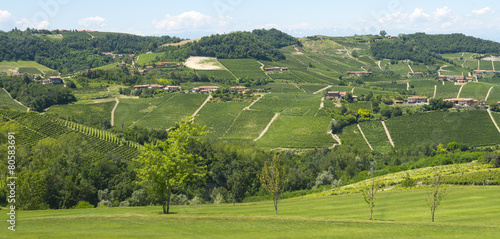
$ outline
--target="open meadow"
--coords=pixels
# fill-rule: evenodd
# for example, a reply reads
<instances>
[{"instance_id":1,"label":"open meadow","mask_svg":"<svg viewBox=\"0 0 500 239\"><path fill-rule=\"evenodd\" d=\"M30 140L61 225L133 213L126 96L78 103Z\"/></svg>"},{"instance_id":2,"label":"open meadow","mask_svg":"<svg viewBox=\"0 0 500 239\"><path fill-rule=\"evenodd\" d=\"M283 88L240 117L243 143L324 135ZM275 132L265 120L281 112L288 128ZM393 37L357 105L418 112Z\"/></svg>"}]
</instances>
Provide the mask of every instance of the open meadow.
<instances>
[{"instance_id":1,"label":"open meadow","mask_svg":"<svg viewBox=\"0 0 500 239\"><path fill-rule=\"evenodd\" d=\"M360 194L353 194L323 197L289 199L280 201L278 208L278 215L274 215L272 201L240 204L172 206L173 214L163 215L160 207L129 207L62 210L28 211L18 212L18 225L15 232L5 232L0 234L0 238L70 238L136 238L140 237L155 238L271 238L437 238L496 238L500 236L500 191L498 186L473 187L465 186L446 189L448 193L436 213L436 222L432 223L430 213L425 199L427 191L422 189L379 192L376 196L376 206L374 210L374 220L368 220L369 208ZM6 219L6 214L1 211L2 222Z\"/></svg>"}]
</instances>

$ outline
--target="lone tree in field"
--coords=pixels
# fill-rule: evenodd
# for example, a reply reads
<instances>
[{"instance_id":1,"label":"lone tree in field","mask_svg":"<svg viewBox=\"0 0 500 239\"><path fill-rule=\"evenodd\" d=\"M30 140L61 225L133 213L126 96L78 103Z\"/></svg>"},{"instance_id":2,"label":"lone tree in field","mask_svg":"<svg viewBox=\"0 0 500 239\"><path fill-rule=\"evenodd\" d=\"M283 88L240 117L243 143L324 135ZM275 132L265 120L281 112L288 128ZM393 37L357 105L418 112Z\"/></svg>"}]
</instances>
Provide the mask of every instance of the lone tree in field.
<instances>
[{"instance_id":1,"label":"lone tree in field","mask_svg":"<svg viewBox=\"0 0 500 239\"><path fill-rule=\"evenodd\" d=\"M280 196L283 192L288 181L285 176L286 174L284 168L281 164L281 162L278 155L274 155L273 159L266 161L263 168L261 173L257 175L263 187L272 195L275 209L275 213L277 216L278 208L278 200Z\"/></svg>"},{"instance_id":2,"label":"lone tree in field","mask_svg":"<svg viewBox=\"0 0 500 239\"><path fill-rule=\"evenodd\" d=\"M384 37L388 34L387 33L385 30L381 30L379 34L380 34L380 36Z\"/></svg>"},{"instance_id":3,"label":"lone tree in field","mask_svg":"<svg viewBox=\"0 0 500 239\"><path fill-rule=\"evenodd\" d=\"M365 184L364 188L363 189L363 197L365 201L370 207L370 220L372 219L373 211L373 209L375 205L375 197L377 192L380 187L379 183L374 179L376 178L372 178L369 184Z\"/></svg>"},{"instance_id":4,"label":"lone tree in field","mask_svg":"<svg viewBox=\"0 0 500 239\"><path fill-rule=\"evenodd\" d=\"M205 176L206 172L206 166L199 166L199 162L206 160L199 156L189 153L186 149L190 143L200 141L197 137L208 133L201 127L195 123L193 117L188 117L179 123L169 132L168 137L164 142L159 140L154 144L145 144L145 148L140 150L140 156L135 161L139 162L142 166L137 170L138 175L142 182L150 182L153 192L157 195L161 202L163 207L163 213L168 214L169 212L170 200L172 189Z\"/></svg>"},{"instance_id":5,"label":"lone tree in field","mask_svg":"<svg viewBox=\"0 0 500 239\"><path fill-rule=\"evenodd\" d=\"M438 172L436 171L429 181L429 189L427 197L428 205L430 208L432 216L432 222L434 222L435 214L435 212L443 199L446 195L446 189L442 187L443 176Z\"/></svg>"}]
</instances>

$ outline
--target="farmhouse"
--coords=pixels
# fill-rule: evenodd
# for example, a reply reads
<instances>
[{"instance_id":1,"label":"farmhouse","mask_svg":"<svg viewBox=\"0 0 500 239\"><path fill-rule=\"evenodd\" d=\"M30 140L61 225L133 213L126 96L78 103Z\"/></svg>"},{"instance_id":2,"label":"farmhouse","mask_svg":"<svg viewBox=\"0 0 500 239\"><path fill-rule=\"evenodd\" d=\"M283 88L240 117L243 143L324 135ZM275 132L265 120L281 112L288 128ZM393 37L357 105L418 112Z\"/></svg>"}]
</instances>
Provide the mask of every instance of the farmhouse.
<instances>
[{"instance_id":1,"label":"farmhouse","mask_svg":"<svg viewBox=\"0 0 500 239\"><path fill-rule=\"evenodd\" d=\"M193 88L189 91L193 92L208 93L213 92L219 89L219 87L217 86L200 86L198 87Z\"/></svg>"},{"instance_id":2,"label":"farmhouse","mask_svg":"<svg viewBox=\"0 0 500 239\"><path fill-rule=\"evenodd\" d=\"M395 36L389 36L388 39L397 39L399 37Z\"/></svg>"},{"instance_id":3,"label":"farmhouse","mask_svg":"<svg viewBox=\"0 0 500 239\"><path fill-rule=\"evenodd\" d=\"M122 62L117 64L119 65L117 66L122 67L126 66L126 63Z\"/></svg>"},{"instance_id":4,"label":"farmhouse","mask_svg":"<svg viewBox=\"0 0 500 239\"><path fill-rule=\"evenodd\" d=\"M244 86L234 86L230 88L231 90L236 92L238 93L242 93L248 91L248 88Z\"/></svg>"},{"instance_id":5,"label":"farmhouse","mask_svg":"<svg viewBox=\"0 0 500 239\"><path fill-rule=\"evenodd\" d=\"M146 70L150 70L155 68L152 66L148 66L147 65Z\"/></svg>"},{"instance_id":6,"label":"farmhouse","mask_svg":"<svg viewBox=\"0 0 500 239\"><path fill-rule=\"evenodd\" d=\"M290 69L287 67L274 67L270 68L265 68L265 71L268 72L284 71L288 71Z\"/></svg>"},{"instance_id":7,"label":"farmhouse","mask_svg":"<svg viewBox=\"0 0 500 239\"><path fill-rule=\"evenodd\" d=\"M454 102L452 103L456 106L473 106L478 104L478 101L474 99L470 98L451 98L449 99L445 99L442 101Z\"/></svg>"},{"instance_id":8,"label":"farmhouse","mask_svg":"<svg viewBox=\"0 0 500 239\"><path fill-rule=\"evenodd\" d=\"M153 84L149 84L147 85L136 85L134 86L135 90L148 89L159 89L163 88L163 85Z\"/></svg>"},{"instance_id":9,"label":"farmhouse","mask_svg":"<svg viewBox=\"0 0 500 239\"><path fill-rule=\"evenodd\" d=\"M176 90L180 90L181 88L181 86L165 86L164 89L166 91Z\"/></svg>"},{"instance_id":10,"label":"farmhouse","mask_svg":"<svg viewBox=\"0 0 500 239\"><path fill-rule=\"evenodd\" d=\"M486 74L486 70L474 70L473 73L476 74Z\"/></svg>"},{"instance_id":11,"label":"farmhouse","mask_svg":"<svg viewBox=\"0 0 500 239\"><path fill-rule=\"evenodd\" d=\"M51 76L53 77L49 77L47 80L43 80L42 83L42 84L46 85L63 84L64 84L64 83L60 76Z\"/></svg>"},{"instance_id":12,"label":"farmhouse","mask_svg":"<svg viewBox=\"0 0 500 239\"><path fill-rule=\"evenodd\" d=\"M13 73L12 76L24 76L24 74L20 73Z\"/></svg>"},{"instance_id":13,"label":"farmhouse","mask_svg":"<svg viewBox=\"0 0 500 239\"><path fill-rule=\"evenodd\" d=\"M427 97L423 96L415 96L411 97L408 97L408 103L410 104L423 103L427 103Z\"/></svg>"},{"instance_id":14,"label":"farmhouse","mask_svg":"<svg viewBox=\"0 0 500 239\"><path fill-rule=\"evenodd\" d=\"M402 104L405 102L402 100L395 100L394 102L397 104Z\"/></svg>"},{"instance_id":15,"label":"farmhouse","mask_svg":"<svg viewBox=\"0 0 500 239\"><path fill-rule=\"evenodd\" d=\"M326 98L332 98L334 100L340 99L344 99L347 93L346 91L328 91L325 97Z\"/></svg>"},{"instance_id":16,"label":"farmhouse","mask_svg":"<svg viewBox=\"0 0 500 239\"><path fill-rule=\"evenodd\" d=\"M409 72L408 75L413 76L422 76L423 74L423 72Z\"/></svg>"},{"instance_id":17,"label":"farmhouse","mask_svg":"<svg viewBox=\"0 0 500 239\"><path fill-rule=\"evenodd\" d=\"M166 66L166 67L170 66L170 62L159 62L161 63L157 63L154 65L161 67Z\"/></svg>"},{"instance_id":18,"label":"farmhouse","mask_svg":"<svg viewBox=\"0 0 500 239\"><path fill-rule=\"evenodd\" d=\"M373 72L363 71L347 71L346 74L351 75L361 76L364 75L371 75L372 73Z\"/></svg>"}]
</instances>

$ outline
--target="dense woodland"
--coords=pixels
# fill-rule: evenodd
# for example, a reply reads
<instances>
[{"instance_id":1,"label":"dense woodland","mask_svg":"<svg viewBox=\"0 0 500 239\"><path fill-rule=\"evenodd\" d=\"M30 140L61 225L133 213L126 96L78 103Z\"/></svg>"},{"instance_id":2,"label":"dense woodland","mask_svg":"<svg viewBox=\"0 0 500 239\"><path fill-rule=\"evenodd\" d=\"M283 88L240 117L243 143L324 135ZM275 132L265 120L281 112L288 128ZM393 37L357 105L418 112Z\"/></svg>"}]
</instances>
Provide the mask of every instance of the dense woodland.
<instances>
[{"instance_id":1,"label":"dense woodland","mask_svg":"<svg viewBox=\"0 0 500 239\"><path fill-rule=\"evenodd\" d=\"M375 40L371 45L370 49L374 57L378 59L407 60L431 65L436 63L436 60L446 60L438 54L465 52L485 54L484 53L500 53L500 43L494 42L460 34L428 35L424 33L417 33L415 34L403 35L397 39Z\"/></svg>"},{"instance_id":2,"label":"dense woodland","mask_svg":"<svg viewBox=\"0 0 500 239\"><path fill-rule=\"evenodd\" d=\"M71 90L60 85L42 85L42 84L33 82L29 77L25 76L22 81L19 77L7 77L3 79L0 79L0 86L7 90L13 98L36 111L40 112L53 105L60 104L66 104L77 101Z\"/></svg>"},{"instance_id":3,"label":"dense woodland","mask_svg":"<svg viewBox=\"0 0 500 239\"><path fill-rule=\"evenodd\" d=\"M84 32L63 33L62 39L46 37L41 37L39 30L29 29L23 31L17 29L7 32L0 32L0 61L17 61L21 60L34 61L63 73L75 72L79 70L93 68L108 64L113 62L113 57L102 55L103 52L111 52L119 54L136 54L154 50L161 44L180 41L180 38L172 38L167 36L161 37L146 37L124 34L107 34L103 37L92 37ZM45 34L52 33L46 31Z\"/></svg>"}]
</instances>

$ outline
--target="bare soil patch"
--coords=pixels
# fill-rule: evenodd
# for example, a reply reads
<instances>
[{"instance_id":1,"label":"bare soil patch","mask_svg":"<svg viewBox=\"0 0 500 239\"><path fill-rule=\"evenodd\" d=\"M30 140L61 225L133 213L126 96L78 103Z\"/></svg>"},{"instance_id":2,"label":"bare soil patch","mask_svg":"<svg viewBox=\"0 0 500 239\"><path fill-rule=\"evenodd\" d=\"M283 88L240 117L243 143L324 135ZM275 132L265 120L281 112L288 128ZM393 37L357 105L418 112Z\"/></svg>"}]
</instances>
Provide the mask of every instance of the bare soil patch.
<instances>
[{"instance_id":1,"label":"bare soil patch","mask_svg":"<svg viewBox=\"0 0 500 239\"><path fill-rule=\"evenodd\" d=\"M199 70L221 70L223 69L218 62L216 58L208 57L189 57L184 64L187 67Z\"/></svg>"}]
</instances>

